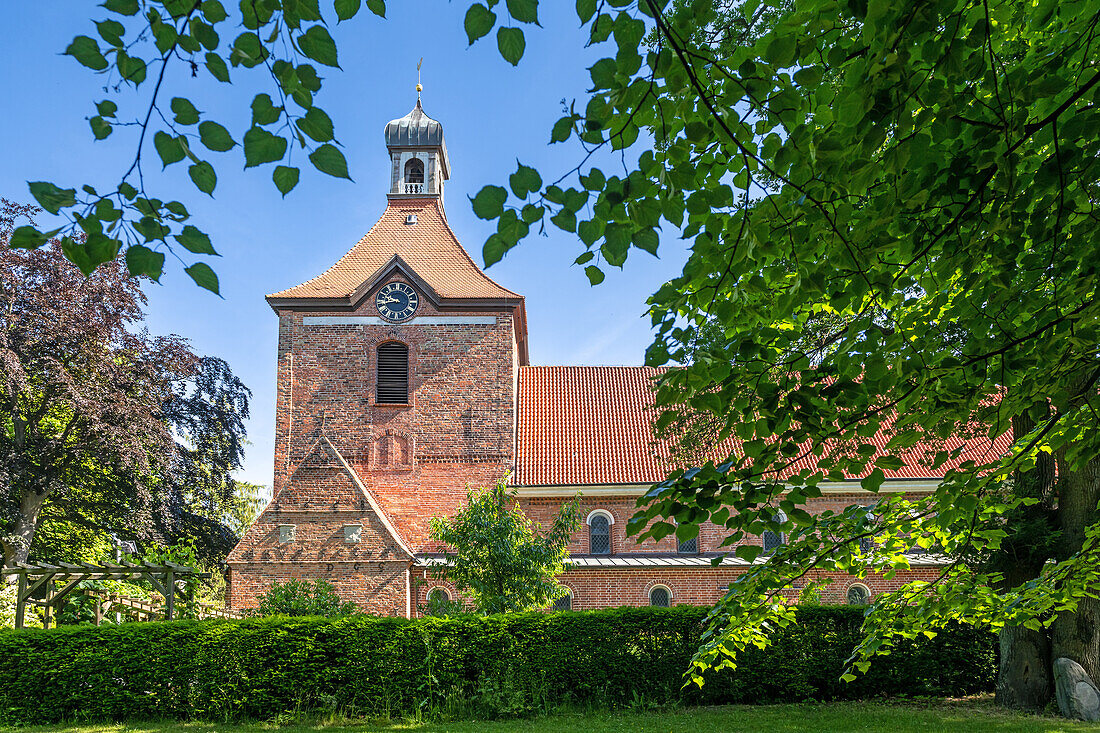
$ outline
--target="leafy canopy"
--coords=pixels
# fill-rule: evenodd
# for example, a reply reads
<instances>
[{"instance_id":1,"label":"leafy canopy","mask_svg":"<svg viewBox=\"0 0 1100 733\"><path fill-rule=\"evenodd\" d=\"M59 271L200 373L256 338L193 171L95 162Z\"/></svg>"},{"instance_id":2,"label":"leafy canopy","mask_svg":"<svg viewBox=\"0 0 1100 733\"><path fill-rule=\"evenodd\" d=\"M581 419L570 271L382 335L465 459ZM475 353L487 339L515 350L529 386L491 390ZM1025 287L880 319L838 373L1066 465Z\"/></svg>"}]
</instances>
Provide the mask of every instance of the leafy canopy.
<instances>
[{"instance_id":1,"label":"leafy canopy","mask_svg":"<svg viewBox=\"0 0 1100 733\"><path fill-rule=\"evenodd\" d=\"M557 581L567 559L569 538L578 525L579 499L564 504L547 530L540 529L519 507L515 493L502 479L493 486L481 490L471 489L467 492L467 504L451 517L432 517L430 530L432 539L454 549L447 554L448 565L440 571L461 592L468 592L478 610L485 614L532 610L546 607L566 592Z\"/></svg>"}]
</instances>

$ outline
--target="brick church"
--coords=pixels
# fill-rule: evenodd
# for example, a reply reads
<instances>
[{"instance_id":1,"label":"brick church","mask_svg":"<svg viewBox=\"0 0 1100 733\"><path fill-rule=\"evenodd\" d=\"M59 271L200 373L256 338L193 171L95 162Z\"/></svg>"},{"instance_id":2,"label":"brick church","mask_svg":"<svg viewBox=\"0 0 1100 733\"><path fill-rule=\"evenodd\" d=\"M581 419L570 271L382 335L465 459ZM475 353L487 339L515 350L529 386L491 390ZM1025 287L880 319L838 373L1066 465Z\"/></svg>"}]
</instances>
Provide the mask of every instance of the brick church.
<instances>
[{"instance_id":1,"label":"brick church","mask_svg":"<svg viewBox=\"0 0 1100 733\"><path fill-rule=\"evenodd\" d=\"M430 593L456 599L455 589L430 573L445 549L428 538L429 519L458 509L468 486L487 486L508 474L529 517L548 520L562 502L581 492L583 524L571 543L569 565L561 580L570 592L557 607L587 609L624 605L714 604L745 563L729 556L716 568L711 563L723 538L721 527L704 525L698 539L680 544L673 537L638 544L624 532L638 497L671 468L651 438L652 368L530 365L524 297L489 278L462 247L446 218L442 195L451 170L441 124L426 115L419 101L409 114L386 125L385 139L392 163L386 209L372 228L331 268L311 280L266 297L279 319L273 499L229 556L229 606L246 609L274 581L323 578L333 583L340 595L372 613L413 617L421 613ZM892 579L839 577L825 592L824 601L862 603L884 589L937 572L936 559L914 557L913 569ZM824 485L825 497L812 501L811 512L872 501L855 480ZM882 491L920 494L934 489L938 478L908 467L889 475ZM784 538L768 533L750 541L778 544Z\"/></svg>"}]
</instances>

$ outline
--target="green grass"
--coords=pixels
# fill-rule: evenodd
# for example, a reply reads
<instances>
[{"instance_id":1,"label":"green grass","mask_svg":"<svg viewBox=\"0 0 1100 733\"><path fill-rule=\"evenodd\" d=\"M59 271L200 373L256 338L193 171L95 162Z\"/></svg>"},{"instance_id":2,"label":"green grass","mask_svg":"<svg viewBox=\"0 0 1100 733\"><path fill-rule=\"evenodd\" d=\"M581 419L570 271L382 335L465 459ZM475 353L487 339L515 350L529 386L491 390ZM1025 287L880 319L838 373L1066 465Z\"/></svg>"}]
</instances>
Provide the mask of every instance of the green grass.
<instances>
[{"instance_id":1,"label":"green grass","mask_svg":"<svg viewBox=\"0 0 1100 733\"><path fill-rule=\"evenodd\" d=\"M801 733L805 731L888 731L892 733L955 731L970 733L989 731L1000 733L1055 733L1065 731L1100 731L1100 725L1073 722L1050 716L1012 714L997 710L987 698L974 700L887 703L871 702L694 708L661 712L639 713L625 711L567 714L518 721L430 723L308 718L300 721L238 724L206 723L178 723L80 724L12 729L27 733L267 733L271 731L342 733L402 732L425 733L571 733L576 730L585 733L695 733L701 731L723 733L767 731L771 733Z\"/></svg>"}]
</instances>

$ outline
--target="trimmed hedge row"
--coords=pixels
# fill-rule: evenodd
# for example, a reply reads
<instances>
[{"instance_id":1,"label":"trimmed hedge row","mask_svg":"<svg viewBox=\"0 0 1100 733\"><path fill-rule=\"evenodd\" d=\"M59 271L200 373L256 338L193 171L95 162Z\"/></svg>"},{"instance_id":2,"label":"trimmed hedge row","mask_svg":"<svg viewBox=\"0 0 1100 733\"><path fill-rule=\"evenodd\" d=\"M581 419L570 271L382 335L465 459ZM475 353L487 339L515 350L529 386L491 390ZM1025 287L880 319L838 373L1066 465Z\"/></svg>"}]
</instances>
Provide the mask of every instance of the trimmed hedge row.
<instances>
[{"instance_id":1,"label":"trimmed hedge row","mask_svg":"<svg viewBox=\"0 0 1100 733\"><path fill-rule=\"evenodd\" d=\"M745 654L736 670L712 673L703 688L681 688L683 674L703 627L706 608L679 607L671 609L625 608L591 612L536 613L418 620L356 616L340 619L274 617L243 620L212 620L0 632L0 720L23 723L140 718L266 718L285 711L335 703L367 713L405 714L424 707L439 709L450 697L506 699L505 712L564 704L624 705L637 700L698 704L843 699L900 694L954 695L993 689L997 669L994 636L968 627L952 628L933 639L909 644L871 666L870 672L849 685L838 680L844 661L858 637L861 610L844 607L803 607L797 624L779 633L769 648Z\"/></svg>"}]
</instances>

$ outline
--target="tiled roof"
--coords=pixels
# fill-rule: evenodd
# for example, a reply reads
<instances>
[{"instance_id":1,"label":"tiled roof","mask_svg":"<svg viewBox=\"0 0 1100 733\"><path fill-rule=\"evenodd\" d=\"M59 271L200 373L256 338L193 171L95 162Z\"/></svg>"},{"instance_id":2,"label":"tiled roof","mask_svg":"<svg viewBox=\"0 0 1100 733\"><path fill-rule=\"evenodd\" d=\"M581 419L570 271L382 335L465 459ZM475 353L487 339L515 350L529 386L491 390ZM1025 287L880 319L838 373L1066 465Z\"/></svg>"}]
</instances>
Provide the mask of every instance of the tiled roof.
<instances>
[{"instance_id":1,"label":"tiled roof","mask_svg":"<svg viewBox=\"0 0 1100 733\"><path fill-rule=\"evenodd\" d=\"M660 370L643 367L528 366L519 368L516 461L513 482L518 486L571 486L654 483L662 480L673 467L669 461L669 445L654 442L650 425L654 416L652 383ZM983 438L962 438L955 436L935 444L934 450L966 447L963 455L932 473L925 465L930 446L918 446L899 456L907 465L896 471L885 471L887 479L913 479L934 478L966 459L985 463L1006 453L1009 443L1008 435L993 441ZM732 439L715 450L715 460L724 460L737 445ZM817 459L809 456L794 464L792 471L812 467ZM872 440L884 454L887 435L879 434Z\"/></svg>"},{"instance_id":2,"label":"tiled roof","mask_svg":"<svg viewBox=\"0 0 1100 733\"><path fill-rule=\"evenodd\" d=\"M443 299L489 299L506 298L517 299L522 297L500 286L482 272L458 241L448 224L440 200L433 198L391 200L381 218L353 248L324 273L302 284L267 296L272 299L327 298L347 298L397 255ZM406 224L407 214L417 214L416 224Z\"/></svg>"}]
</instances>

